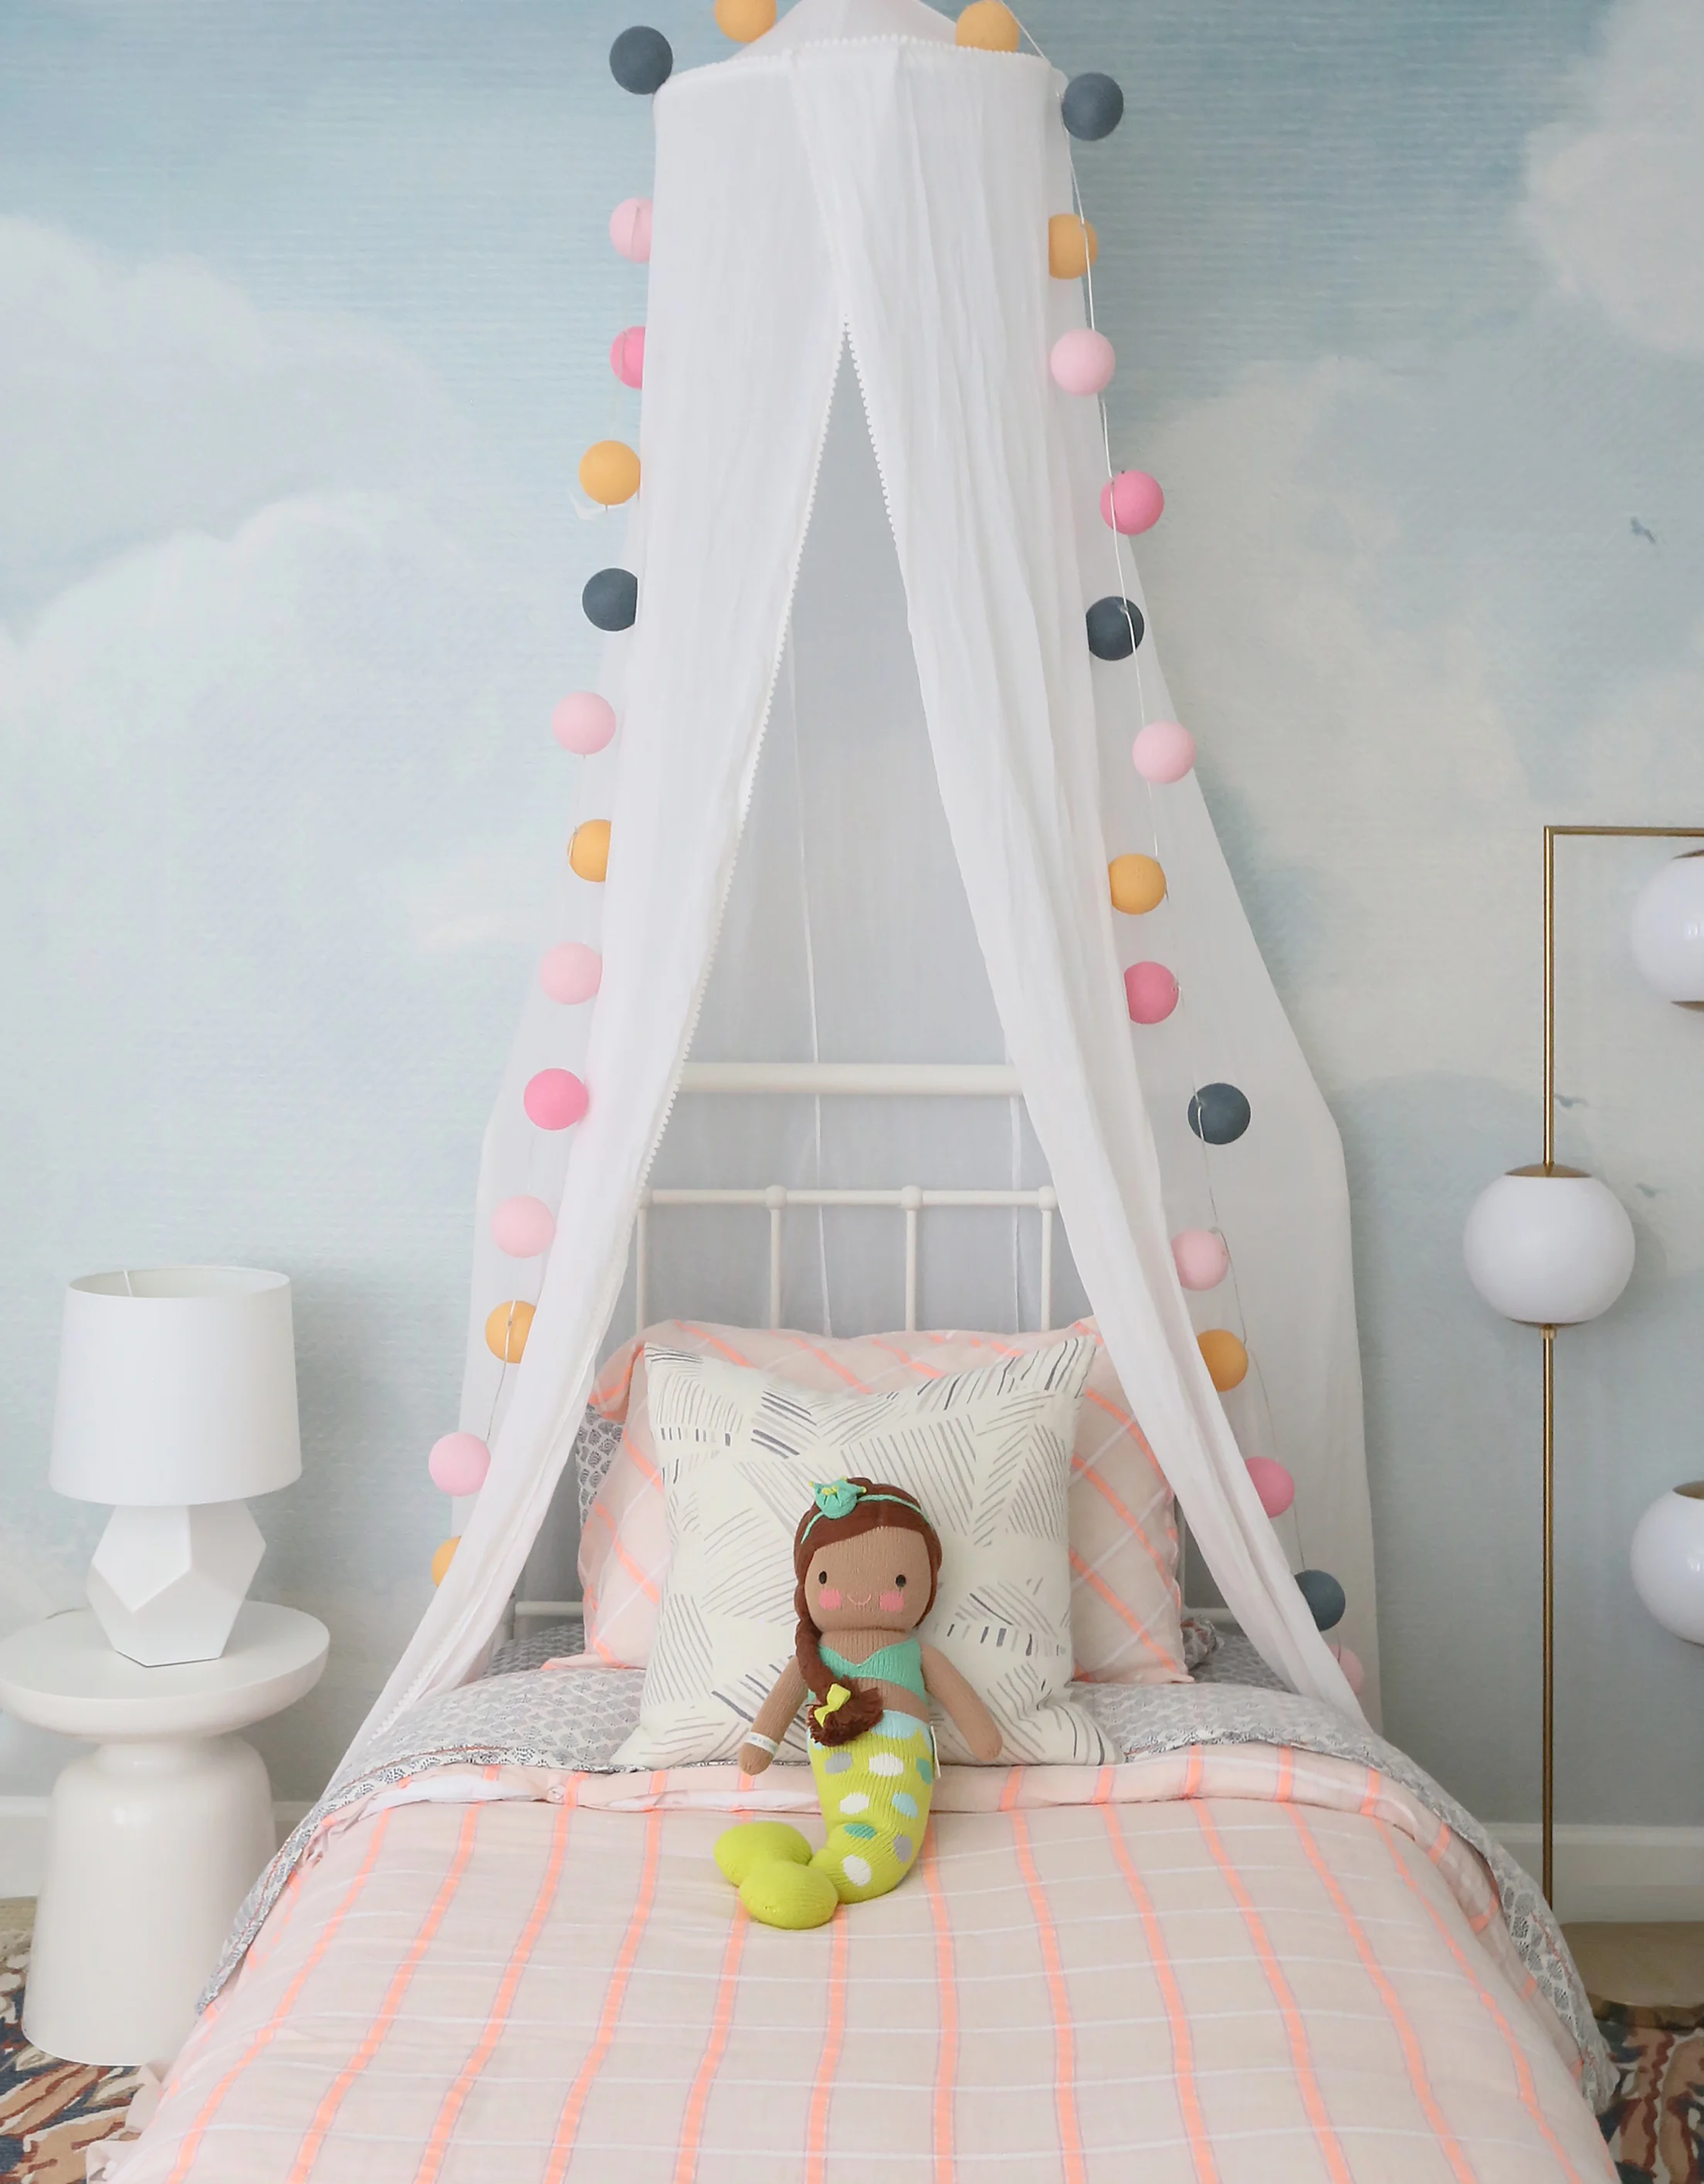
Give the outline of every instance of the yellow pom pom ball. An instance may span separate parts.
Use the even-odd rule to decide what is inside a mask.
[[[776,0],[716,0],[714,16],[718,27],[734,42],[749,43],[765,34],[773,26],[777,19]]]
[[[434,1554],[431,1564],[432,1577],[435,1586],[442,1584],[460,1543],[459,1535],[443,1540]]]
[[[1022,30],[1013,12],[1000,0],[972,0],[957,18],[955,36],[958,46],[994,52],[1015,52],[1020,49]]]
[[[1098,258],[1098,236],[1092,224],[1072,214],[1052,215],[1049,222],[1049,261],[1050,275],[1059,280],[1081,277]]]
[[[1235,1334],[1226,1329],[1210,1329],[1198,1335],[1198,1344],[1215,1388],[1222,1393],[1239,1386],[1248,1373],[1250,1360],[1245,1346]]]
[[[485,1337],[490,1351],[505,1363],[517,1363],[522,1357],[536,1308],[528,1301],[515,1300],[499,1304],[489,1315],[485,1324]]]
[[[639,488],[640,468],[638,454],[626,443],[608,439],[593,444],[582,456],[578,473],[581,487],[590,499],[604,506],[618,505],[632,499]]]
[[[1111,861],[1108,869],[1111,902],[1115,909],[1126,915],[1140,915],[1154,910],[1166,897],[1167,882],[1163,868],[1155,858],[1138,853],[1127,853]]]
[[[583,880],[601,883],[606,878],[610,836],[610,822],[605,819],[587,821],[576,829],[569,844],[568,859],[571,870]]]

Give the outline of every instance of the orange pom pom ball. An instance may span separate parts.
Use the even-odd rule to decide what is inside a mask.
[[[715,0],[714,19],[722,32],[735,42],[749,43],[771,29],[777,19],[776,0]]]
[[[640,468],[638,454],[626,443],[608,439],[593,444],[582,457],[577,473],[582,488],[590,499],[604,506],[618,505],[632,499],[639,488]]]
[[[455,1535],[443,1541],[434,1553],[431,1565],[432,1578],[435,1586],[442,1584],[460,1543],[460,1535]]]
[[[958,46],[994,52],[1016,52],[1019,48],[1022,35],[1017,19],[1002,0],[972,0],[957,18],[955,36]]]
[[[1198,1335],[1198,1344],[1215,1388],[1222,1393],[1239,1386],[1248,1373],[1250,1359],[1246,1349],[1236,1334],[1226,1329],[1210,1329]]]
[[[1098,236],[1093,225],[1075,214],[1054,214],[1049,220],[1049,263],[1050,274],[1056,279],[1080,278],[1098,259]]]
[[[571,870],[583,880],[601,883],[606,878],[610,836],[610,822],[605,819],[587,821],[576,829],[569,844],[568,859]]]
[[[517,1299],[498,1305],[489,1315],[485,1324],[485,1338],[490,1351],[505,1363],[517,1363],[522,1357],[536,1308],[532,1304]]]
[[[1112,907],[1126,915],[1140,915],[1154,910],[1166,897],[1167,882],[1163,868],[1155,858],[1138,853],[1128,853],[1112,860],[1108,867]]]

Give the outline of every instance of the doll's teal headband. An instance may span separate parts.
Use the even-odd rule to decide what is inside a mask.
[[[819,1518],[840,1518],[848,1516],[862,1503],[886,1502],[905,1507],[921,1515],[920,1507],[908,1496],[871,1491],[844,1478],[829,1483],[812,1485],[816,1509],[806,1524],[800,1540],[805,1539]]]

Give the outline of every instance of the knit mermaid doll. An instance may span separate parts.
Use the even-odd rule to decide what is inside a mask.
[[[728,1829],[716,1843],[716,1859],[752,1917],[773,1926],[805,1929],[827,1922],[841,1902],[864,1902],[892,1891],[914,1864],[928,1816],[937,1764],[928,1701],[936,1699],[979,1760],[994,1760],[1000,1750],[1000,1730],[976,1691],[938,1650],[911,1635],[934,1603],[941,1557],[939,1539],[914,1497],[895,1486],[853,1478],[820,1486],[794,1536],[796,1652],[765,1702],[738,1757],[751,1776],[767,1769],[801,1703],[810,1699],[807,1744],[828,1838],[816,1852],[800,1830],[779,1822],[758,1822]]]

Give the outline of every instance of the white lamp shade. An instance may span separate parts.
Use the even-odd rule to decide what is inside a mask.
[[[1662,866],[1644,887],[1635,902],[1630,926],[1630,942],[1636,966],[1648,983],[1662,996],[1680,1004],[1704,1005],[1704,853],[1692,852],[1676,858]]]
[[[1704,1481],[1695,1481],[1665,1492],[1646,1511],[1634,1531],[1629,1552],[1634,1587],[1651,1615],[1668,1630],[1694,1643],[1704,1645]]]
[[[1464,1255],[1471,1279],[1485,1301],[1510,1318],[1535,1325],[1573,1324],[1598,1317],[1618,1300],[1630,1277],[1636,1253],[1632,1223],[1619,1200],[1600,1180],[1572,1169],[1521,1169],[1502,1176],[1482,1193],[1470,1213],[1464,1235]]]
[[[239,1500],[284,1487],[301,1474],[290,1282],[281,1274],[238,1268],[199,1267],[99,1273],[74,1281],[65,1295],[50,1485],[70,1497],[124,1507],[170,1507]]]

